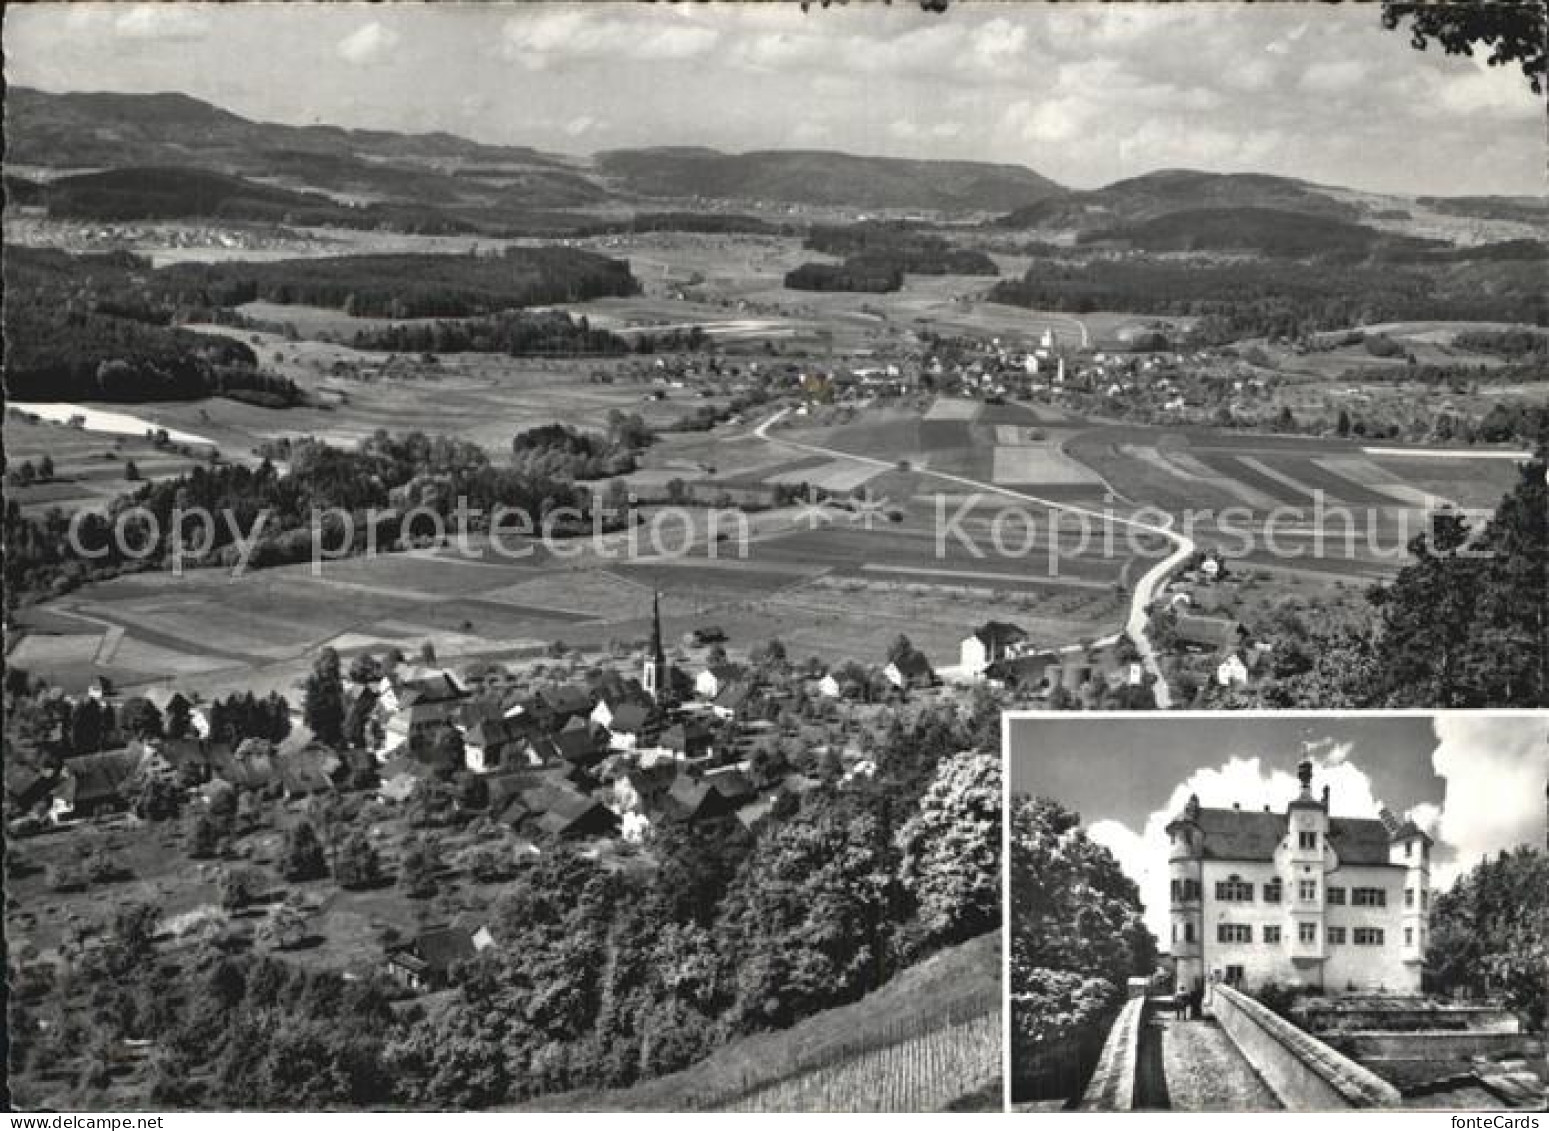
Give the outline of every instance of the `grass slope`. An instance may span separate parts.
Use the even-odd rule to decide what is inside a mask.
[[[914,1106],[924,1099],[940,1107],[999,1106],[1000,1051],[998,1002],[1001,994],[1001,935],[993,932],[940,953],[907,970],[861,1001],[815,1015],[784,1031],[760,1034],[736,1041],[689,1069],[621,1090],[564,1093],[535,1100],[526,1109],[573,1111],[663,1111],[747,1109],[774,1110],[779,1103],[822,1105],[840,1085],[852,1090],[859,1104],[879,1111],[891,1100]],[[924,1071],[937,1079],[924,1081]]]

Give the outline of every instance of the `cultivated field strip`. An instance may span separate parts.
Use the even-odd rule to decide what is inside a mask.
[[[855,1050],[823,1049],[824,1061],[734,1099],[715,1104],[713,1110],[747,1112],[921,1112],[942,1110],[955,1100],[992,1082],[1001,1071],[1001,1016],[997,1001],[981,1015],[886,1039],[886,1043],[858,1042]]]

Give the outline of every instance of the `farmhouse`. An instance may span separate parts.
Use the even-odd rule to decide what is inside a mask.
[[[501,821],[536,840],[566,840],[615,835],[619,827],[618,817],[602,803],[584,794],[562,779],[550,778],[522,791],[510,802],[500,816]]]
[[[1329,994],[1360,991],[1419,992],[1429,906],[1429,837],[1411,822],[1400,823],[1384,809],[1378,819],[1331,817],[1329,788],[1316,798],[1312,791],[1313,764],[1305,760],[1299,767],[1301,791],[1284,812],[1205,808],[1193,796],[1169,825],[1171,947],[1179,986],[1191,990],[1209,979],[1252,988],[1271,982],[1310,987]]]
[[[481,927],[475,931],[452,925],[426,929],[409,942],[386,950],[385,969],[390,979],[412,990],[434,990],[448,987],[456,966],[472,960],[482,951],[495,944],[487,928]]]
[[[960,643],[960,666],[964,676],[981,677],[991,665],[1015,653],[1025,645],[1028,639],[1027,633],[1018,626],[1005,622],[989,621]]]
[[[121,811],[129,807],[125,790],[139,771],[145,755],[145,747],[135,744],[124,748],[66,759],[58,780],[51,791],[52,801],[49,817],[55,821],[93,817],[104,813]]]

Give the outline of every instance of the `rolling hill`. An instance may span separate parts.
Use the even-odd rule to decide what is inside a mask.
[[[1033,201],[1011,212],[997,221],[1003,227],[1094,230],[1154,219],[1175,212],[1207,209],[1264,209],[1353,222],[1362,216],[1361,210],[1319,186],[1290,178],[1259,174],[1223,174],[1186,170],[1162,170],[1112,183],[1102,188]]]
[[[7,163],[70,170],[134,167],[183,167],[238,176],[276,178],[301,191],[319,191],[353,200],[500,208],[563,208],[593,205],[605,197],[602,189],[563,159],[525,147],[487,145],[442,133],[417,135],[375,130],[351,130],[329,125],[297,126],[256,122],[183,94],[51,93],[15,86],[6,93]],[[462,167],[472,167],[489,178],[453,176]]]
[[[597,168],[622,191],[646,197],[669,198],[698,197],[725,200],[759,200],[795,204],[951,211],[997,211],[1064,194],[1065,188],[1023,166],[960,161],[927,161],[861,156],[829,151],[783,150],[729,154],[706,148],[666,147],[611,150],[596,155]]]

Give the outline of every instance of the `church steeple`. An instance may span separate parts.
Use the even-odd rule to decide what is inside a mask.
[[[660,705],[668,691],[668,667],[662,640],[658,590],[653,590],[652,629],[649,652],[642,675],[642,688]]]

